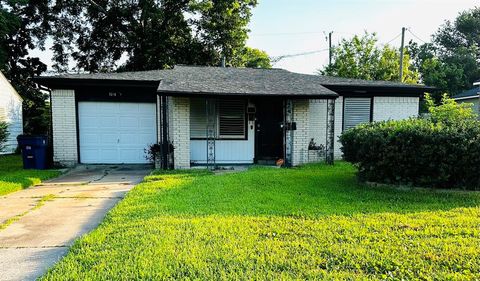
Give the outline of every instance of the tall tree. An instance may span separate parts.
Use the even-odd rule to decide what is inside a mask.
[[[33,57],[29,56],[29,50],[36,48],[42,49],[49,30],[49,0],[10,0],[8,1],[0,1],[0,67],[15,88],[24,100],[23,106],[24,132],[30,134],[43,134],[48,133],[49,119],[46,101],[48,97],[45,93],[40,91],[32,80],[33,77],[39,75],[46,70],[46,65],[40,61],[39,57]]]
[[[267,69],[272,67],[270,58],[268,54],[264,51],[257,49],[248,47],[244,47],[235,57],[231,64],[238,67],[259,68],[265,68]]]
[[[251,17],[251,9],[257,5],[257,0],[196,0],[192,6],[199,19],[194,21],[194,28],[198,35],[198,39],[207,49],[209,53],[214,54],[213,62],[220,61],[224,56],[227,64],[234,66],[239,57],[243,56],[244,49],[249,30],[247,27]]]
[[[256,5],[256,1],[250,0],[128,0],[59,0],[53,9],[58,16],[53,31],[55,68],[60,71],[66,71],[72,58],[78,70],[93,72],[115,70],[120,63],[120,70],[143,70],[165,68],[178,64],[191,64],[216,65],[220,63],[222,55],[226,55],[228,63],[235,61],[235,57],[244,48],[248,30],[247,26],[251,15],[250,9]]]
[[[339,45],[333,48],[333,63],[327,66],[322,70],[319,71],[320,74],[325,75],[371,80],[376,80],[399,81],[400,55],[401,52],[387,45],[382,48],[378,47],[378,40],[376,34],[366,33],[362,36],[355,35],[351,40],[343,39]],[[418,74],[412,66],[410,62],[409,54],[405,51],[404,56],[404,71],[402,81],[406,83],[418,83]]]
[[[452,95],[472,87],[472,83],[480,78],[480,7],[469,10],[460,13],[454,21],[446,21],[432,37],[432,43],[426,43],[421,45],[411,42],[408,47],[409,51],[412,55],[413,60],[421,75],[421,79],[425,84],[439,88],[442,92],[446,92]],[[440,101],[441,96],[437,94],[435,98],[437,102]]]

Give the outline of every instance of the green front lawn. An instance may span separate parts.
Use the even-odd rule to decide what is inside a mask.
[[[32,186],[40,183],[44,180],[58,176],[60,173],[59,171],[51,170],[23,170],[21,156],[17,155],[0,155],[0,196]]]
[[[183,171],[149,176],[110,212],[99,228],[77,241],[66,257],[43,277],[47,280],[73,280],[190,279],[205,280],[234,279],[265,280],[300,279],[425,279],[480,279],[480,193],[452,192],[425,190],[412,190],[365,186],[356,182],[353,167],[345,163],[339,163],[333,167],[317,165],[294,169],[255,168],[243,173],[220,175],[212,175],[204,171]]]

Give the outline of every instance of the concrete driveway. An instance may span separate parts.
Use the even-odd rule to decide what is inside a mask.
[[[26,189],[0,198],[0,280],[34,280],[40,276],[63,256],[76,238],[94,229],[103,219],[106,213],[122,199],[128,191],[141,181],[150,171],[150,167],[134,165],[120,165],[118,166],[80,166],[59,178],[46,182],[41,185]]]

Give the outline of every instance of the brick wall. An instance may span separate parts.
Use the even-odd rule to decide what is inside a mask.
[[[410,117],[414,117],[419,115],[419,97],[374,97],[373,114],[373,121],[393,120],[397,120],[406,119]]]
[[[169,97],[169,124],[170,138],[174,146],[174,169],[186,169],[190,168],[190,102],[189,98],[179,97]]]
[[[323,144],[322,145],[326,146],[327,138],[327,100],[323,99],[311,99],[309,107],[310,107],[309,124],[309,140],[313,138],[317,145]],[[342,125],[343,97],[338,97],[335,102],[335,134],[334,155],[335,159],[341,159],[342,154],[340,144],[338,140],[342,132]],[[314,162],[323,161],[325,157],[321,157],[310,151],[309,162]]]
[[[51,102],[52,108],[53,134],[53,144],[54,154],[53,159],[56,164],[67,166],[72,166],[76,165],[78,161],[76,117],[75,98],[75,94],[74,90],[57,89],[52,91],[52,98]]]
[[[310,139],[309,122],[310,124],[309,104],[309,100],[305,99],[299,100],[293,100],[293,120],[296,124],[297,127],[293,135],[293,146],[292,165],[296,166],[304,164],[308,162],[308,146]]]
[[[310,102],[310,113],[309,117],[310,121],[309,138],[312,139],[312,137],[317,145],[326,145],[326,141],[327,135],[326,137],[327,123],[327,99],[311,99]]]

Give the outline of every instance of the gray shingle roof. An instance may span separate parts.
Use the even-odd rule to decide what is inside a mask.
[[[480,90],[477,86],[476,88],[471,89],[458,94],[453,96],[454,99],[464,98],[468,98],[470,97],[472,98],[479,97],[479,94]]]
[[[379,87],[425,89],[430,88],[420,85],[410,85],[401,83],[385,81],[374,81],[334,77],[294,73],[283,69],[224,68],[219,67],[185,66],[175,66],[173,69],[115,73],[73,74],[40,77],[37,82],[47,84],[53,81],[67,81],[71,79],[82,80],[93,80],[100,81],[104,80],[115,81],[159,81],[158,92],[168,92],[198,94],[205,93],[211,94],[268,95],[277,95],[330,96],[334,97],[338,94],[326,88],[331,86],[350,87]]]
[[[178,66],[171,70],[171,75],[168,75],[162,79],[158,88],[159,92],[191,93],[224,94],[235,94],[242,95],[246,94],[263,95],[271,95],[288,96],[292,95],[311,96],[330,96],[334,97],[338,96],[336,93],[324,87],[319,80],[309,75],[299,74],[280,69],[229,68],[213,67],[204,67]]]
[[[41,76],[39,80],[48,79],[54,79],[63,80],[74,79],[97,80],[112,80],[135,81],[158,81],[166,74],[167,70],[151,70],[149,71],[123,72],[97,73],[66,74],[49,76]]]

